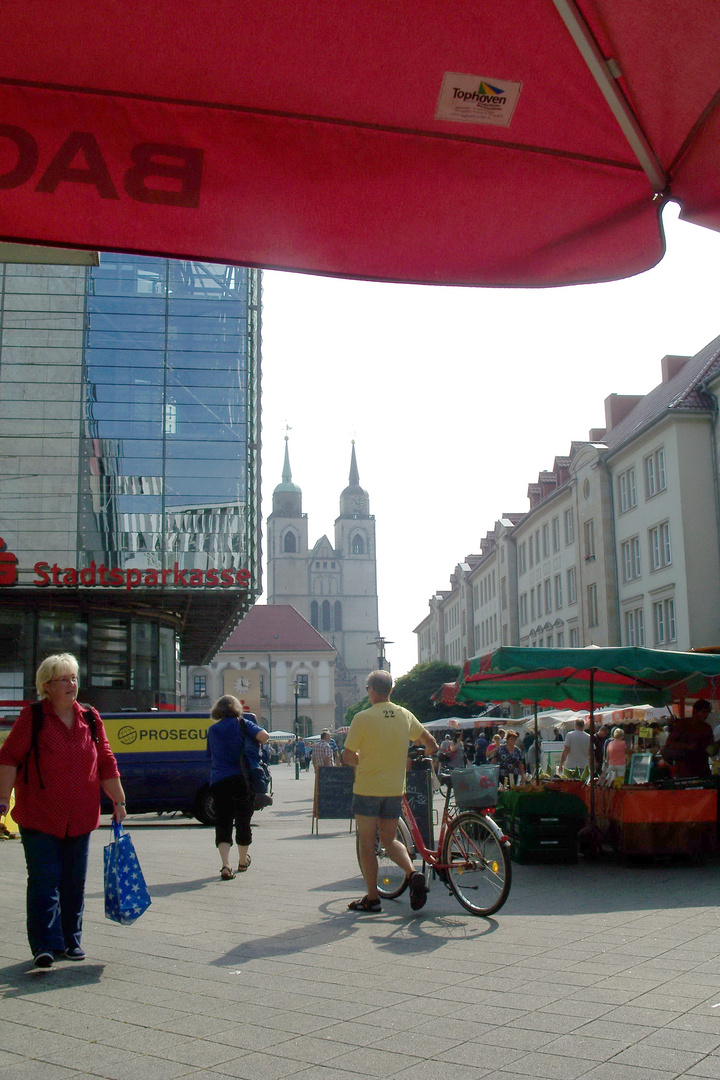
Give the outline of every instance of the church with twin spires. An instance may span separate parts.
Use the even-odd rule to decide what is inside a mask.
[[[341,492],[333,544],[325,534],[309,548],[307,515],[302,512],[302,488],[292,483],[287,436],[282,481],[273,491],[272,513],[267,520],[267,604],[291,604],[339,652],[335,670],[336,720],[340,723],[346,709],[364,696],[366,675],[377,666],[378,613],[375,521],[369,510],[369,495],[360,485],[354,442],[352,448],[348,486]]]

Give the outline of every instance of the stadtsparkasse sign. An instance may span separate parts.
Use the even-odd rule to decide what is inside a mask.
[[[91,561],[87,567],[63,566],[45,561],[37,561],[32,568],[33,578],[28,584],[40,588],[105,588],[126,590],[175,588],[180,589],[227,589],[236,588],[247,589],[251,583],[251,572],[244,568],[223,568],[194,569],[183,568],[176,562],[169,568],[109,568],[103,563]],[[5,543],[0,537],[0,587],[18,585],[18,558],[8,550]]]
[[[177,588],[229,588],[236,586],[247,588],[252,577],[247,569],[182,569],[176,561],[172,568],[161,569],[117,568],[109,569],[103,564],[98,565],[92,560],[88,567],[80,569],[73,567],[63,567],[45,562],[36,562],[33,568],[36,578],[30,583],[37,587],[90,587],[123,588],[128,591],[138,588],[161,588],[171,586]]]

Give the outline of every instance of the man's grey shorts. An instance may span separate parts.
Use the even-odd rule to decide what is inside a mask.
[[[364,816],[385,819],[396,819],[400,817],[402,805],[402,795],[398,796],[379,797],[353,794],[352,811],[354,815]]]

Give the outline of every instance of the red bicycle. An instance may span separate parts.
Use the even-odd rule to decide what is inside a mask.
[[[396,838],[404,844],[413,860],[421,857],[427,885],[432,873],[441,880],[466,910],[477,916],[489,916],[499,910],[506,901],[511,887],[512,871],[509,853],[510,843],[490,814],[490,808],[466,809],[457,806],[453,798],[452,773],[442,773],[437,777],[446,792],[437,845],[434,849],[426,847],[410,805],[403,795],[402,816],[398,823]],[[377,837],[376,850],[378,861],[378,892],[382,899],[398,898],[408,887],[408,877],[386,854]]]

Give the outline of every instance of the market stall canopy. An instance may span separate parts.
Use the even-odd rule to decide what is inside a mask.
[[[676,652],[638,648],[622,648],[546,649],[509,646],[467,661],[464,666],[457,697],[459,701],[518,701],[539,706],[557,705],[570,708],[617,704],[629,707],[642,704],[661,706],[676,700],[691,698],[720,698],[720,655]]]
[[[485,285],[553,285],[621,278],[652,267],[665,252],[659,213],[668,198],[679,201],[685,220],[720,229],[720,126],[717,58],[720,46],[720,4],[715,0],[661,0],[640,4],[619,0],[525,0],[520,4],[450,4],[436,0],[354,4],[328,0],[211,0],[95,0],[89,3],[26,0],[3,4],[0,149],[0,240],[161,255],[392,281]]]
[[[646,705],[624,706],[618,705],[607,708],[599,707],[594,710],[595,726],[606,723],[613,726],[630,723],[647,724],[658,721],[665,722],[668,718],[668,707],[654,707]],[[573,710],[567,709],[563,710],[555,709],[523,717],[525,730],[529,732],[534,731],[536,722],[543,738],[551,739],[555,730],[560,730],[565,733],[574,726],[576,718],[588,719],[590,713],[585,709]]]
[[[443,683],[439,689],[432,694],[431,699],[436,705],[456,705],[456,696],[458,688],[458,680],[455,681]]]
[[[281,730],[275,730],[268,733],[270,739],[277,740],[284,739],[282,740],[294,739],[294,734],[295,733]]]

